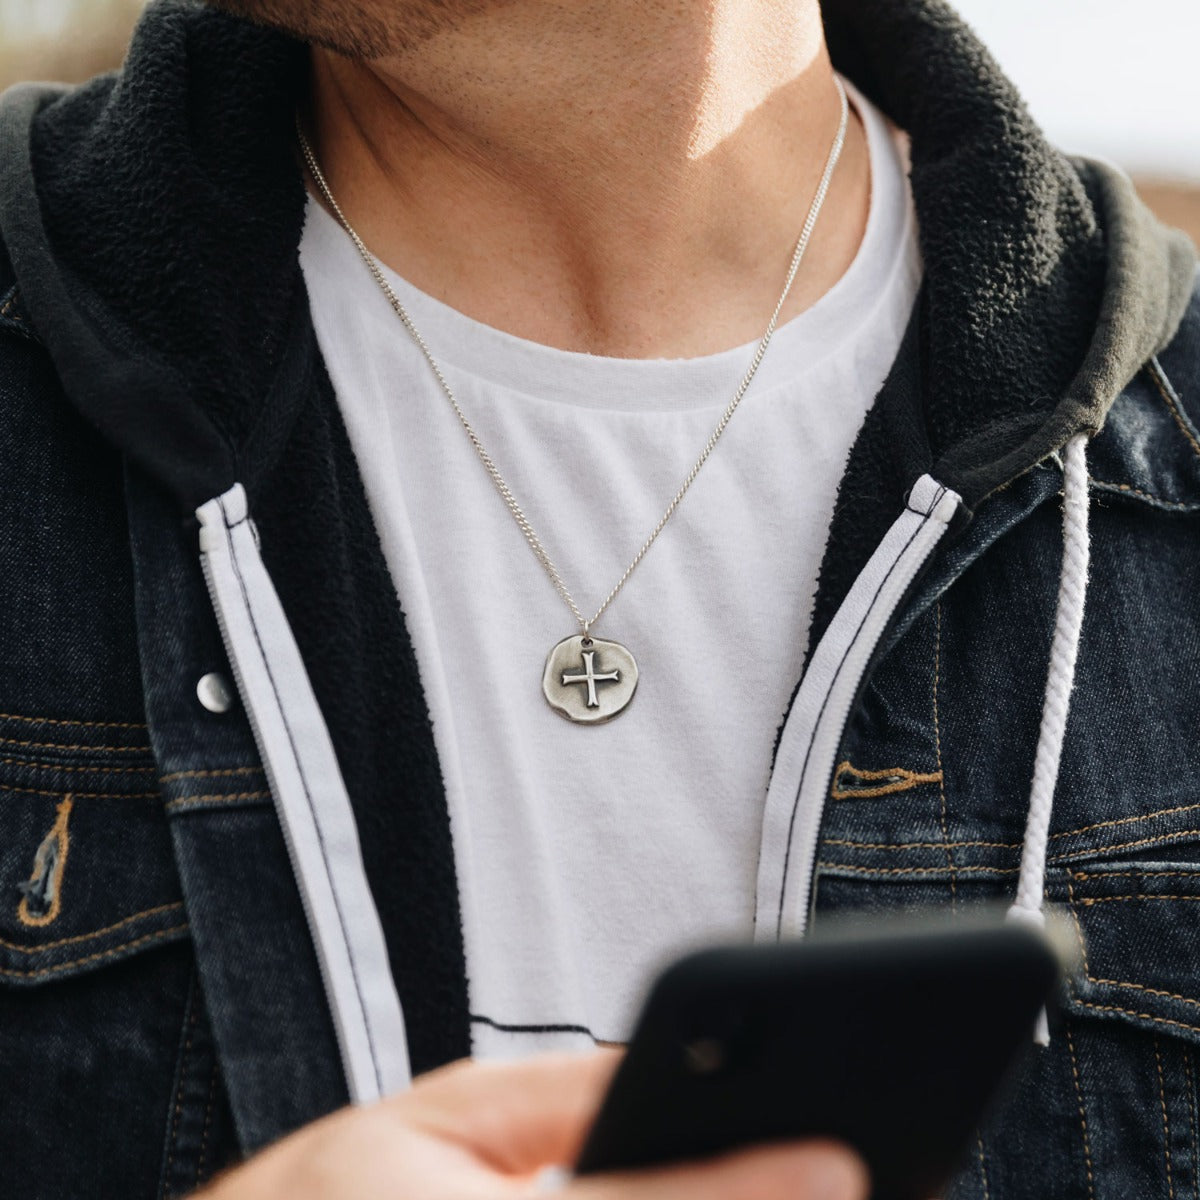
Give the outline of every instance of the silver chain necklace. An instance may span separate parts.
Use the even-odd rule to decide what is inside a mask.
[[[633,559],[591,618],[585,618],[537,533],[470,422],[419,330],[385,277],[381,267],[347,219],[333,195],[297,115],[296,130],[305,162],[325,201],[353,243],[383,293],[423,355],[478,456],[536,558],[580,626],[580,633],[561,640],[549,653],[543,674],[543,690],[550,707],[575,723],[594,724],[612,719],[630,703],[637,685],[638,669],[632,653],[622,644],[593,637],[591,630],[615,599],[661,533],[713,451],[750,386],[765,355],[819,215],[844,144],[848,120],[848,100],[841,80],[834,76],[841,107],[839,125],[793,254],[782,291],[746,372],[689,473]]]

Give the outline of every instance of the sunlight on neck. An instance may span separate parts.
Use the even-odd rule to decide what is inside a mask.
[[[688,140],[688,159],[694,161],[704,158],[737,132],[749,115],[763,106],[775,91],[800,77],[815,62],[823,42],[818,20],[805,6],[774,4],[774,18],[766,27],[771,34],[758,41],[747,41],[745,8],[752,6],[741,0],[718,0],[714,5],[711,39],[695,122]]]

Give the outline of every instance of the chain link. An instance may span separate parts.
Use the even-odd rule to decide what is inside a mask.
[[[841,107],[839,125],[808,213],[794,249],[783,289],[746,373],[696,461],[659,520],[611,591],[590,619],[585,618],[532,525],[460,405],[452,389],[419,330],[384,275],[379,263],[353,228],[332,193],[297,114],[296,131],[306,165],[326,203],[351,240],[375,280],[424,357],[494,485],[540,564],[579,624],[585,638],[622,589],[667,524],[715,448],[754,379],[769,346],[822,207],[843,148],[848,122],[848,100],[840,78],[834,76]]]

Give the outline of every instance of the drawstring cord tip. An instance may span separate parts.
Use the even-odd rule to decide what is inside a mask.
[[[1033,1039],[1035,1044],[1047,1048],[1050,1044],[1050,1037],[1047,1011],[1044,1005],[1039,1012],[1035,1024]]]
[[[1045,929],[1046,921],[1045,912],[1041,909],[1030,908],[1015,902],[1006,912],[1006,922],[1023,925],[1040,932]],[[1033,1033],[1033,1041],[1037,1045],[1047,1048],[1050,1044],[1050,1038],[1047,1009],[1043,1004],[1036,1018]]]

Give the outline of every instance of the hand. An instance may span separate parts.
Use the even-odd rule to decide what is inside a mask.
[[[574,1162],[619,1056],[611,1051],[579,1056],[545,1056],[512,1063],[459,1063],[422,1077],[409,1092],[368,1107],[344,1110],[302,1129],[220,1179],[203,1194],[206,1200],[513,1200],[538,1194],[538,1174],[544,1167]],[[868,1188],[864,1167],[847,1151],[832,1144],[812,1142],[748,1150],[685,1166],[588,1177],[569,1181],[557,1192],[558,1200],[866,1200]]]

